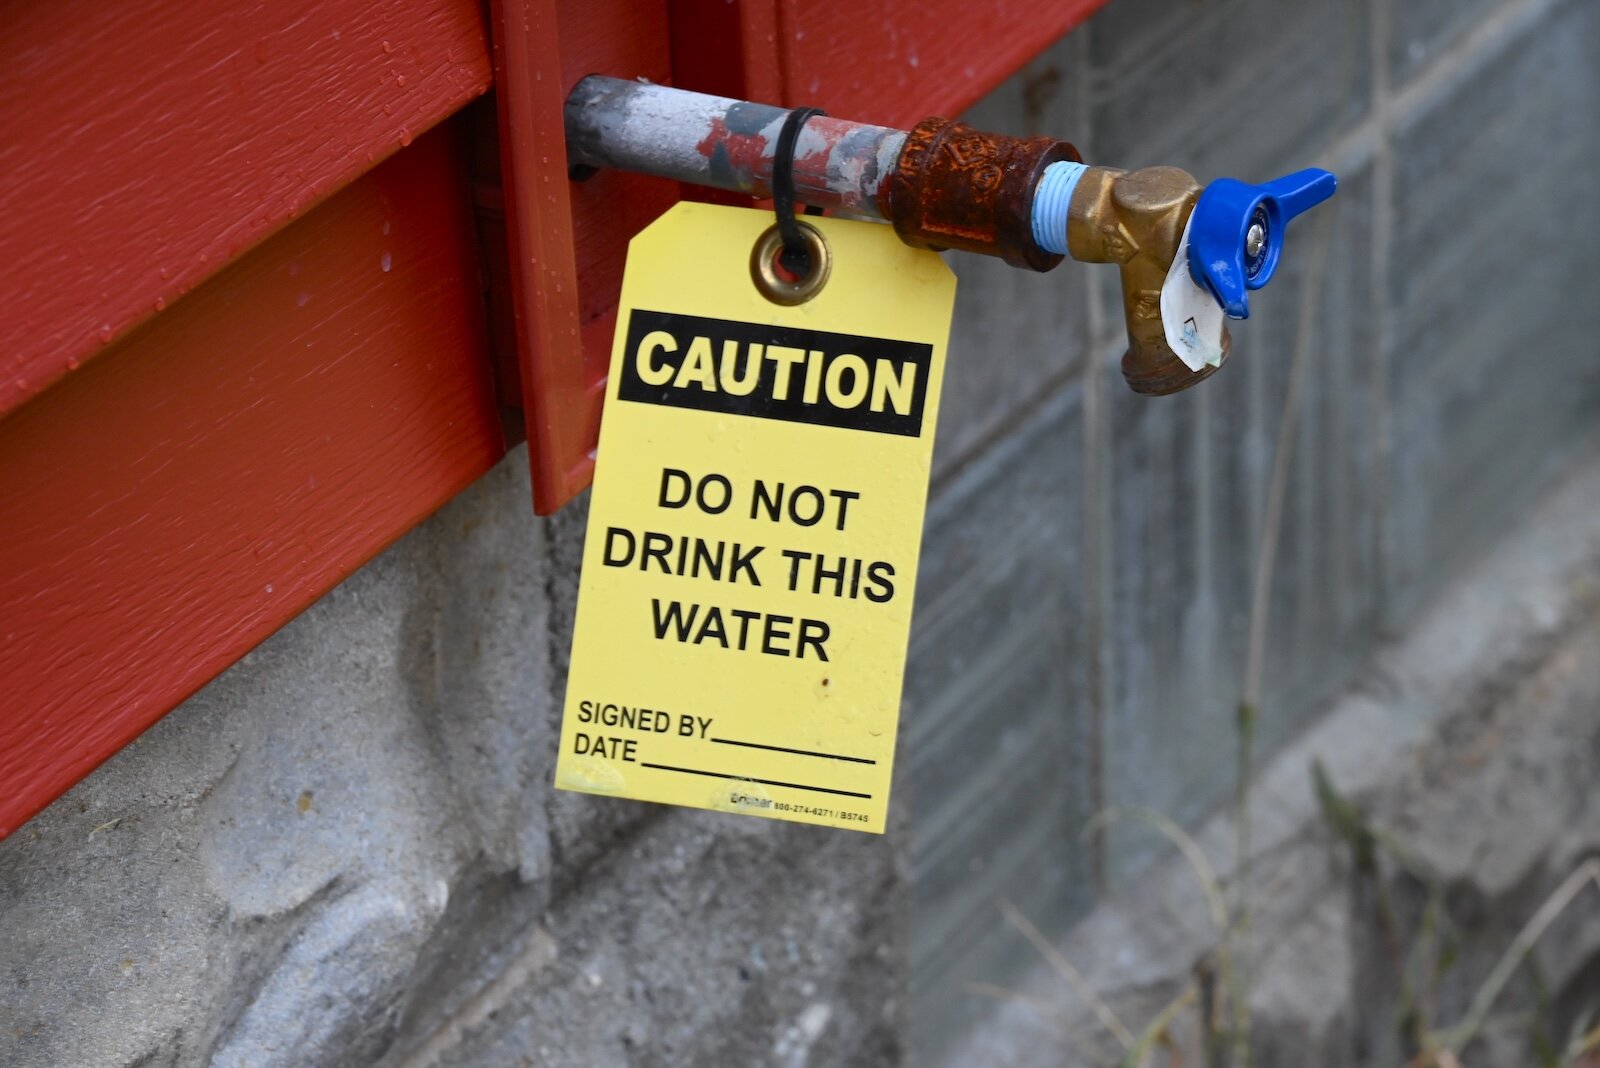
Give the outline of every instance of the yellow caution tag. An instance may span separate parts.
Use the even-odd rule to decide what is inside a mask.
[[[559,788],[878,832],[884,827],[935,425],[956,279],[936,254],[906,247],[882,224],[807,218],[826,240],[832,267],[824,288],[807,302],[787,307],[766,300],[753,282],[752,251],[773,217],[752,209],[680,203],[632,240],[623,287],[594,482],[556,779]]]

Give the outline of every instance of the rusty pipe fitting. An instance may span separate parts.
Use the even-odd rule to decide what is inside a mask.
[[[1080,178],[1069,205],[1067,241],[1071,256],[1079,261],[1116,264],[1120,268],[1125,322],[1130,344],[1122,360],[1123,377],[1135,392],[1152,395],[1170,394],[1197,384],[1219,369],[1210,365],[1197,372],[1189,369],[1167,343],[1161,315],[1160,296],[1185,228],[1202,188],[1186,171],[1171,167],[1153,167],[1132,171],[1090,166]],[[1231,349],[1231,337],[1224,327],[1222,342],[1224,363]]]
[[[1001,257],[1016,266],[1048,271],[1064,258],[1039,247],[1032,238],[1031,215],[1038,178],[1052,162],[1080,159],[1072,145],[1044,137],[1023,139],[986,133],[961,123],[937,118],[926,119],[909,132],[819,115],[805,122],[796,143],[793,171],[798,199],[805,204],[842,209],[860,217],[889,220],[906,243],[932,249],[953,248]],[[611,167],[759,197],[770,196],[776,143],[788,109],[685,91],[644,82],[590,75],[579,82],[568,97],[564,113],[569,161],[580,168]]]
[[[1014,266],[1047,272],[1064,258],[1039,247],[1032,235],[1033,198],[1043,172],[1050,164],[1065,160],[1082,161],[1073,145],[1046,137],[1018,138],[982,132],[961,122],[929,117],[910,130],[887,182],[887,215],[902,240],[915,247],[937,250],[955,249],[999,256]]]

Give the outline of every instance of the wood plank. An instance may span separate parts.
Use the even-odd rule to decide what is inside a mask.
[[[818,105],[838,116],[889,126],[909,126],[931,115],[951,116],[971,105],[1107,2],[1103,0],[989,0],[983,3],[928,3],[924,0],[881,0],[865,5],[856,0],[780,0],[780,38],[785,79],[785,103]],[[1050,131],[1069,141],[1074,131]]]
[[[616,302],[629,239],[676,200],[677,185],[638,175],[605,172],[583,183],[569,182],[562,108],[571,85],[596,70],[626,70],[633,76],[663,79],[670,73],[666,0],[492,0],[509,282],[533,477],[534,506],[542,514],[558,509],[590,483]]]
[[[11,830],[487,469],[502,455],[462,152],[449,125],[426,136],[292,225],[0,424],[0,625],[0,837]]]
[[[0,286],[7,314],[0,316],[0,415],[34,397],[274,232],[481,94],[491,82],[487,44],[478,5],[464,0],[145,0],[54,0],[6,5],[0,19],[0,212],[6,220],[0,251]]]

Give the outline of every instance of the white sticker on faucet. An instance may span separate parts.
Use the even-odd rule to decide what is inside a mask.
[[[1220,367],[1223,357],[1222,343],[1224,319],[1223,310],[1211,294],[1194,282],[1189,270],[1188,257],[1189,225],[1186,221],[1184,232],[1161,292],[1160,303],[1165,336],[1170,347],[1192,371],[1198,372],[1207,365]]]

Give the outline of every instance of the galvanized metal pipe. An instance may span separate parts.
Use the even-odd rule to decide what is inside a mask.
[[[800,202],[890,222],[901,239],[915,247],[999,256],[1015,266],[1042,271],[1055,267],[1067,253],[1082,261],[1119,264],[1130,345],[1123,361],[1124,375],[1135,392],[1160,394],[1187,388],[1211,374],[1215,365],[1195,373],[1169,348],[1159,306],[1160,293],[1200,188],[1189,174],[1170,167],[1130,172],[1084,166],[1073,145],[1045,137],[1017,138],[987,133],[958,122],[929,117],[907,132],[830,117],[814,117],[804,125],[797,143],[793,172]],[[568,155],[574,165],[627,170],[760,197],[770,196],[775,149],[788,109],[593,75],[576,85],[564,108]]]
[[[770,196],[774,149],[787,109],[603,76],[589,76],[576,85],[565,106],[565,122],[569,160],[581,166],[617,168],[760,197]],[[888,219],[886,183],[904,146],[907,132],[821,115],[804,124],[796,145],[793,173],[799,202],[841,210],[869,218]]]

